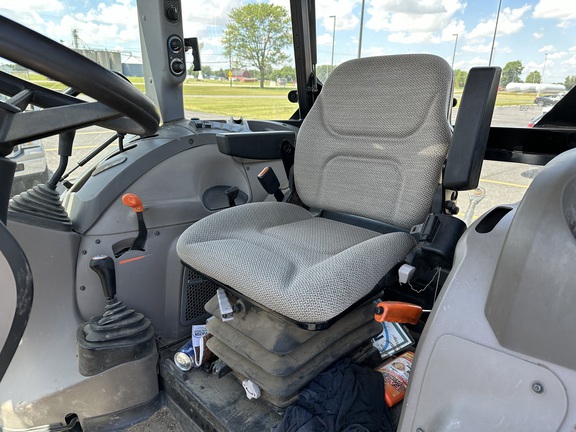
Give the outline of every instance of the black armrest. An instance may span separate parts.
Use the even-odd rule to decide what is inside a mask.
[[[264,132],[222,133],[216,135],[217,144],[220,152],[227,155],[251,159],[281,159],[281,146],[286,140],[294,145],[296,133],[292,131],[266,131]]]

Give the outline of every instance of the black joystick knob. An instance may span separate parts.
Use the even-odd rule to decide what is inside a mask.
[[[116,294],[116,284],[115,267],[113,259],[111,257],[104,255],[99,255],[92,258],[89,264],[90,268],[98,274],[102,285],[104,295],[107,301],[113,299]]]
[[[138,360],[155,354],[157,350],[155,342],[155,333],[150,320],[140,313],[128,308],[122,301],[116,298],[116,281],[114,260],[110,257],[103,254],[92,258],[89,264],[90,268],[97,273],[101,281],[106,301],[103,316],[93,316],[88,322],[81,325],[77,332],[78,356],[78,370],[84,376],[92,376],[116,366]]]

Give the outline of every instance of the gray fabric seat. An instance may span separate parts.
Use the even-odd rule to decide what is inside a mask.
[[[450,141],[451,129],[448,119],[452,98],[452,71],[444,59],[430,55],[403,55],[365,58],[343,63],[333,71],[298,134],[294,166],[295,184],[301,200],[311,207],[365,217],[404,229],[422,222],[430,210]],[[339,315],[370,293],[378,281],[414,247],[415,240],[406,231],[383,234],[336,221],[314,216],[304,208],[285,203],[268,202],[248,204],[224,210],[204,218],[187,229],[178,240],[177,252],[185,264],[262,305],[293,320],[306,323],[326,322]]]

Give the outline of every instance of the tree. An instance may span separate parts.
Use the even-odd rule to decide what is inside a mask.
[[[267,78],[271,80],[275,80],[279,78],[284,78],[289,82],[291,82],[295,80],[296,74],[294,67],[290,66],[284,66],[280,69],[276,69],[271,72],[272,73],[267,74]]]
[[[576,86],[576,75],[571,75],[573,76],[567,76],[565,79],[564,84],[567,90],[569,90]]]
[[[537,71],[533,71],[528,74],[528,75],[525,82],[528,83],[541,83],[541,76],[540,72]]]
[[[229,57],[236,57],[257,68],[260,75],[260,87],[264,87],[264,79],[267,68],[275,64],[285,63],[290,57],[283,50],[292,44],[291,26],[288,12],[284,7],[266,3],[251,3],[231,10],[229,14],[230,21],[225,28],[222,40],[225,55]]]
[[[507,84],[514,82],[522,82],[520,76],[524,68],[520,60],[515,60],[517,61],[512,61],[507,63],[504,67],[502,71],[501,78],[501,86],[505,88]]]
[[[465,84],[467,77],[468,72],[457,69],[454,72],[454,86],[457,88],[463,88]]]
[[[208,79],[211,75],[215,75],[214,74],[210,66],[205,66],[203,65],[201,70],[205,79]]]

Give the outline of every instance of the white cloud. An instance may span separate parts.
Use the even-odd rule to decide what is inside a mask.
[[[564,64],[566,64],[572,66],[576,66],[576,55],[573,56],[565,61]]]
[[[372,46],[370,47],[364,48],[363,46],[362,51],[362,57],[367,57],[385,55],[389,53],[381,46]]]
[[[450,22],[453,15],[462,5],[458,2],[448,2],[437,0],[433,0],[427,4],[418,0],[402,1],[390,0],[375,4],[368,8],[368,13],[371,17],[366,26],[375,30],[385,30],[394,32],[409,31],[407,32],[439,31]]]
[[[94,9],[90,9],[84,13],[77,13],[70,15],[64,15],[59,21],[49,21],[45,23],[45,33],[54,39],[71,46],[73,41],[72,31],[77,31],[81,48],[86,47],[93,49],[117,49],[129,51],[140,50],[138,24],[136,6],[125,0],[119,0],[109,5],[101,3]]]
[[[326,31],[332,31],[334,24],[334,18],[330,18],[335,15],[336,25],[336,31],[343,30],[350,30],[359,25],[359,17],[354,13],[354,9],[359,2],[359,0],[342,0],[338,1],[330,0],[318,0],[316,3],[316,17],[322,20],[321,24]]]
[[[464,21],[460,20],[453,20],[442,30],[440,40],[442,42],[450,42],[455,40],[455,35],[456,33],[460,38],[466,33]]]
[[[466,6],[458,0],[385,0],[370,5],[367,10],[368,19],[366,24],[367,28],[378,31],[387,31],[392,33],[389,37],[390,41],[437,42],[444,40],[450,40],[451,33],[464,33],[464,23],[453,19],[454,14]],[[449,27],[452,28],[447,31],[443,31]]]
[[[499,18],[497,35],[502,36],[516,33],[524,27],[523,16],[531,9],[531,5],[525,5],[516,9],[504,8],[501,12]],[[494,32],[496,21],[496,15],[491,19],[479,22],[473,30],[469,32],[468,37],[470,39],[482,39],[486,37],[492,37]]]
[[[534,9],[533,16],[534,18],[555,19],[559,20],[558,26],[562,27],[566,27],[570,25],[570,21],[576,20],[576,9],[571,1],[563,0],[540,0]]]
[[[564,57],[569,54],[568,53],[564,51],[560,52],[559,52],[548,54],[547,58],[550,59],[559,59]]]
[[[320,45],[332,45],[332,34],[330,33],[325,33],[317,37],[317,44]]]
[[[539,39],[540,39],[545,35],[542,33],[535,32],[534,34],[533,32],[533,37],[538,40]]]
[[[432,42],[432,32],[413,32],[409,33],[401,32],[396,32],[388,35],[388,40],[392,42],[408,44]]]
[[[555,47],[552,45],[546,45],[542,47],[537,51],[544,53],[547,52],[553,52],[555,51]]]
[[[30,0],[26,1],[11,1],[9,8],[0,6],[0,13],[6,17],[28,27],[40,32],[44,30],[43,26],[46,20],[42,16],[46,13],[51,13],[63,11],[64,7],[62,2],[58,0]]]
[[[469,44],[465,45],[462,47],[462,51],[470,52],[483,53],[489,53],[491,50],[491,43],[483,44],[478,43],[480,44]],[[499,44],[496,42],[495,47]]]
[[[457,60],[454,64],[454,69],[458,69],[467,71],[473,67],[480,66],[487,66],[489,60],[488,55],[484,57],[477,56],[470,60],[462,59]]]

